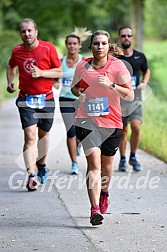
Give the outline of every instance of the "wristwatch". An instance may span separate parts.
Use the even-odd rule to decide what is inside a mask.
[[[113,82],[110,86],[110,90],[111,89],[115,88],[115,84]]]

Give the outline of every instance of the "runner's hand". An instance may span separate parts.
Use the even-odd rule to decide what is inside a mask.
[[[33,78],[35,78],[42,77],[42,73],[43,71],[36,66],[32,64],[31,63],[30,72]]]
[[[147,84],[143,82],[144,83],[140,83],[137,87],[137,89],[141,90],[145,90],[147,86]]]
[[[14,85],[15,84],[12,83],[8,84],[7,89],[7,91],[10,93],[12,93],[16,91],[14,87]]]
[[[86,99],[86,94],[82,93],[86,90],[84,88],[80,88],[79,93],[79,102],[84,103]]]
[[[99,84],[107,87],[111,87],[110,86],[112,82],[109,78],[107,74],[105,73],[104,75],[100,75],[97,77],[98,81]]]

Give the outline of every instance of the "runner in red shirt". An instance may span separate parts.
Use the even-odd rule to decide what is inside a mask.
[[[91,39],[90,47],[93,57],[80,61],[77,66],[72,86],[72,91],[74,95],[79,96],[80,105],[77,111],[76,120],[76,124],[77,136],[80,140],[83,146],[87,162],[87,188],[91,206],[91,214],[90,221],[92,225],[97,225],[102,224],[103,217],[101,214],[106,213],[109,204],[108,193],[110,183],[113,172],[113,160],[121,139],[123,126],[122,123],[122,117],[120,103],[120,97],[127,100],[132,101],[134,97],[130,74],[123,62],[115,57],[108,54],[110,50],[117,54],[122,53],[122,50],[115,45],[110,45],[110,36],[108,32],[99,30],[93,33]]]
[[[11,93],[15,92],[13,81],[16,74],[16,67],[18,67],[19,75],[19,87],[20,91],[16,102],[20,115],[23,131],[24,129],[24,139],[25,139],[23,151],[25,165],[28,172],[28,178],[27,187],[28,191],[33,191],[37,189],[37,180],[35,176],[36,165],[38,169],[37,174],[41,183],[45,183],[47,178],[48,171],[46,167],[45,161],[48,149],[49,132],[52,126],[55,106],[52,89],[53,83],[53,78],[58,78],[62,77],[61,63],[58,57],[55,46],[49,42],[42,41],[37,38],[38,34],[36,23],[31,19],[26,18],[21,21],[19,25],[19,31],[23,43],[14,47],[7,69],[7,91]],[[36,129],[38,126],[38,158],[36,158],[35,141],[36,143]]]

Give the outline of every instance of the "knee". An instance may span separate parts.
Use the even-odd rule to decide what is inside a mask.
[[[140,133],[140,127],[141,129],[140,125],[136,125],[131,128],[133,133],[137,135],[141,134]]]
[[[99,173],[97,172],[101,171],[101,166],[98,161],[99,160],[91,160],[93,161],[89,162],[88,169],[88,171],[95,173]]]
[[[35,142],[36,138],[36,134],[34,132],[30,131],[29,131],[27,132],[26,132],[24,137],[25,143],[29,144],[33,144]]]

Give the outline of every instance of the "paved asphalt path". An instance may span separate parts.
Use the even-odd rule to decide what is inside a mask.
[[[122,173],[117,171],[119,157],[119,153],[116,154],[114,162],[115,167],[115,171],[110,190],[110,204],[108,213],[104,215],[104,224],[93,228],[89,222],[90,212],[90,207],[85,185],[85,178],[86,162],[83,151],[78,159],[79,165],[79,176],[72,176],[68,174],[70,167],[70,161],[66,145],[65,128],[57,105],[54,124],[50,136],[50,145],[47,163],[49,170],[49,177],[46,186],[39,186],[38,190],[34,192],[28,192],[25,188],[26,179],[26,174],[22,157],[23,134],[21,127],[17,110],[14,99],[9,99],[0,105],[0,251],[19,252],[37,251],[42,252],[52,251],[59,252],[81,252],[88,251],[92,252],[96,251],[103,252],[167,252],[167,246],[167,164],[138,149],[138,157],[144,167],[140,173],[133,173],[130,166],[127,173]],[[55,94],[56,100],[59,94],[56,90]]]

